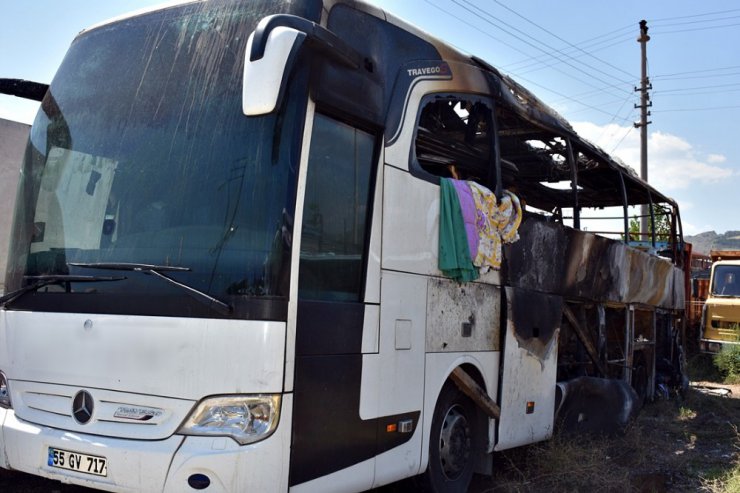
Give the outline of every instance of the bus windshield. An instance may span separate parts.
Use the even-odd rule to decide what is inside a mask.
[[[127,19],[87,31],[74,41],[42,104],[34,123],[22,171],[7,280],[8,291],[18,289],[37,276],[75,274],[104,275],[104,265],[143,264],[170,267],[165,275],[185,285],[219,299],[234,297],[268,299],[286,298],[300,134],[307,95],[294,82],[283,107],[275,114],[248,118],[241,113],[242,77],[246,40],[261,18],[272,13],[300,10],[294,14],[307,16],[306,7],[291,7],[290,3],[264,0],[241,4],[216,2],[193,3]],[[184,291],[145,270],[134,269],[124,274],[128,282],[50,286],[32,296],[37,300],[64,293],[89,293],[146,297],[153,306],[184,306],[175,301]],[[172,315],[189,314],[186,304],[181,313],[147,310],[153,314]],[[169,304],[156,301],[158,296],[173,298]],[[117,312],[121,309],[97,307],[93,310]]]

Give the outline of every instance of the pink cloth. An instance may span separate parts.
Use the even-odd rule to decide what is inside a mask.
[[[476,208],[472,192],[467,182],[463,180],[452,180],[459,201],[463,217],[471,259],[476,259],[478,252],[478,232],[476,226]]]

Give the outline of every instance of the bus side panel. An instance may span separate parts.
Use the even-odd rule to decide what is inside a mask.
[[[502,368],[503,372],[500,395],[501,417],[498,430],[498,441],[494,450],[503,450],[551,438],[553,431],[558,349],[558,340],[562,315],[562,297],[506,287],[507,320]]]
[[[443,276],[438,267],[438,252],[440,197],[440,186],[412,176],[409,172],[400,170],[393,166],[385,165],[383,205],[382,268],[398,271],[409,272],[429,276]],[[478,283],[501,285],[501,271],[492,268],[478,279]]]
[[[427,278],[421,276],[382,271],[380,335],[379,355],[365,355],[365,361],[373,360],[379,369],[378,412],[380,416],[398,415],[422,410],[424,391],[424,372]],[[413,424],[414,434],[408,442],[376,457],[375,486],[386,484],[418,473],[420,465],[421,427],[417,425],[422,418],[421,414]],[[396,432],[391,433],[379,428],[378,442],[379,446]]]
[[[390,166],[385,167],[383,219],[382,258],[382,268],[425,275],[438,275],[437,258],[439,211],[439,186],[416,178],[409,173]]]
[[[434,278],[428,281],[427,312],[427,325],[426,348],[427,352],[499,351],[500,347],[500,319],[501,291],[499,287],[480,283],[469,283],[461,284],[451,280]]]
[[[533,214],[525,217],[519,229],[520,240],[505,247],[509,283],[518,288],[563,295],[569,298],[626,303],[638,303],[670,309],[683,309],[684,302],[683,287],[683,272],[672,264],[670,260],[646,253],[630,247],[622,242],[544,221]]]

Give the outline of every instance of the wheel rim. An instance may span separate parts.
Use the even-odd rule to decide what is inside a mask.
[[[448,480],[455,480],[463,473],[470,457],[470,451],[471,435],[470,426],[466,417],[463,413],[461,406],[456,405],[448,409],[443,421],[440,435],[439,452],[441,470]]]

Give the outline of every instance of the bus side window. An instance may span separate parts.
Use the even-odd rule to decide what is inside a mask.
[[[492,176],[491,140],[492,114],[490,103],[483,98],[472,96],[440,94],[424,97],[417,126],[410,167],[412,174],[433,182],[435,177],[447,177],[469,180],[492,186],[489,181]]]
[[[545,220],[572,225],[573,209],[575,201],[572,186],[572,173],[567,140],[565,137],[538,125],[507,106],[499,104],[496,111],[498,142],[502,166],[502,176],[504,187],[516,193],[526,208],[528,219]],[[514,169],[514,174],[508,171]]]
[[[318,113],[314,120],[308,164],[303,218],[299,275],[299,298],[307,300],[343,301],[360,301],[363,292],[364,258],[367,230],[372,171],[375,148],[375,137],[369,133]]]

